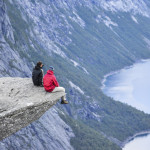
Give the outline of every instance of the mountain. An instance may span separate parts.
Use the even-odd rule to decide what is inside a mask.
[[[146,114],[127,105],[117,102],[103,94],[100,88],[103,77],[106,74],[130,65],[139,60],[150,58],[150,4],[148,0],[67,0],[29,0],[24,1],[10,0],[0,0],[0,56],[1,54],[0,76],[8,76],[31,77],[31,71],[35,63],[40,60],[45,64],[44,73],[53,64],[56,76],[61,86],[66,88],[69,105],[63,106],[58,103],[55,108],[57,116],[51,117],[51,109],[39,120],[24,128],[15,134],[1,141],[0,145],[0,149],[57,149],[59,145],[59,149],[67,149],[59,144],[65,137],[69,145],[70,149],[94,149],[113,150],[121,149],[122,142],[130,136],[141,131],[150,129],[150,115]],[[61,128],[60,132],[55,132],[52,127],[47,125],[46,121],[53,123],[53,127]],[[66,135],[71,129],[75,136],[60,136],[62,132]],[[70,129],[65,128],[62,123]]]

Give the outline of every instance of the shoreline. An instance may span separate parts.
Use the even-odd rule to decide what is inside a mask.
[[[129,137],[124,141],[121,143],[120,147],[122,148],[128,143],[136,138],[136,137],[141,136],[145,136],[150,134],[150,130],[145,130],[147,131],[142,131],[134,134],[134,135]]]
[[[105,86],[105,84],[104,84],[108,76],[110,76],[118,73],[122,71],[122,70],[129,69],[133,67],[135,67],[133,66],[139,63],[143,63],[149,61],[150,61],[150,59],[140,59],[142,60],[138,60],[134,63],[132,65],[126,66],[124,68],[116,70],[117,71],[112,71],[109,73],[105,75],[104,76],[101,83],[102,83],[102,86],[100,88],[102,91]]]
[[[139,63],[144,63],[148,61],[150,61],[150,59],[142,59],[140,60],[139,60],[132,64],[133,65],[125,66],[124,68],[114,71],[111,72],[105,75],[104,75],[103,79],[101,83],[102,83],[102,86],[100,88],[103,92],[103,88],[104,89],[106,85],[105,84],[106,79],[107,81],[107,77],[118,73],[122,71],[122,70],[129,69],[133,67],[135,67],[133,66]],[[148,130],[147,130],[135,133],[133,136],[126,137],[128,138],[124,141],[122,142],[120,142],[119,146],[122,148],[124,148],[126,144],[133,140],[139,136],[145,136],[150,134],[150,129]]]

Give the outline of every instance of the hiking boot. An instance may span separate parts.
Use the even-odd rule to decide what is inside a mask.
[[[68,101],[64,100],[63,101],[62,99],[61,104],[68,104]]]

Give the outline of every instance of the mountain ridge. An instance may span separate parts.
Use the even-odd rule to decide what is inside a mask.
[[[45,65],[44,72],[48,69],[49,65],[54,65],[56,72],[56,76],[60,83],[66,90],[70,105],[63,107],[57,106],[57,108],[64,112],[65,117],[59,118],[58,120],[64,119],[67,124],[70,125],[74,132],[75,136],[70,140],[76,150],[78,146],[85,148],[86,146],[90,149],[105,145],[103,149],[108,148],[116,150],[116,146],[105,139],[101,133],[101,132],[105,133],[108,137],[112,137],[122,141],[137,132],[144,130],[149,129],[149,115],[143,113],[131,107],[121,103],[115,102],[110,98],[104,95],[100,89],[102,79],[105,74],[122,68],[128,66],[141,59],[145,59],[150,57],[149,45],[150,33],[149,25],[150,21],[149,17],[143,15],[149,6],[149,1],[129,1],[126,5],[122,0],[112,1],[101,1],[109,6],[108,11],[100,6],[100,1],[95,1],[91,0],[87,1],[51,1],[47,0],[41,1],[25,1],[25,3],[16,1],[6,0],[7,1],[2,1],[6,6],[5,14],[9,19],[13,30],[14,40],[16,42],[11,41],[7,36],[4,36],[6,43],[10,48],[8,53],[17,53],[19,58],[13,57],[10,60],[10,55],[4,55],[5,49],[8,51],[7,47],[2,47],[2,62],[8,60],[7,63],[3,63],[3,70],[1,76],[27,76],[31,77],[32,68],[37,61],[41,60]],[[26,129],[30,132],[37,127],[37,133],[41,132],[37,122],[30,128],[25,128],[19,132],[3,141],[3,144],[7,147],[12,145],[8,142],[12,140],[15,145],[15,135],[24,138],[26,135]],[[134,3],[133,8],[129,10],[124,10],[125,6],[129,6],[130,2]],[[88,140],[90,136],[95,140],[94,145],[88,145],[91,141]],[[35,142],[31,140],[26,140],[27,145],[31,145]],[[48,138],[43,136],[43,141],[47,144]],[[142,8],[138,8],[140,2],[142,2],[144,7]],[[24,143],[20,141],[17,147],[21,147]],[[97,145],[97,139],[104,142]],[[116,5],[119,3],[123,4],[123,7]],[[110,7],[115,10],[116,11],[111,11]],[[135,13],[135,9],[140,12]],[[80,139],[84,142],[83,146]],[[82,132],[81,127],[83,130],[86,134]],[[145,14],[149,14],[148,10]],[[47,120],[46,116],[43,120]],[[77,127],[73,125],[77,123]],[[90,134],[88,134],[88,130],[90,130]],[[35,138],[39,138],[38,134]],[[146,9],[143,11],[146,4]]]

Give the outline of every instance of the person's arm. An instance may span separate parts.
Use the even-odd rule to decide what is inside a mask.
[[[39,84],[42,85],[43,85],[43,72],[42,69],[39,75]]]
[[[57,81],[55,76],[54,75],[53,81],[55,86],[58,87],[59,87],[59,83]]]

